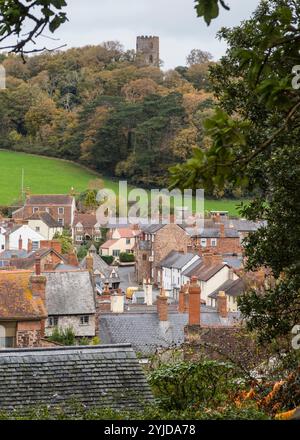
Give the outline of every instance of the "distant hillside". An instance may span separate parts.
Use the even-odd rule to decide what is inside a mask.
[[[0,56],[7,73],[7,89],[0,92],[0,148],[15,150],[74,160],[96,168],[100,172],[113,176],[125,177],[135,184],[166,186],[169,178],[168,169],[171,165],[184,161],[191,156],[193,147],[205,145],[202,122],[214,105],[209,89],[208,71],[211,64],[210,54],[194,51],[188,65],[165,72],[156,67],[141,64],[134,51],[125,51],[119,42],[108,42],[101,45],[70,49],[64,52],[45,53],[29,57],[26,64],[16,55]]]
[[[28,154],[5,151],[0,151],[0,205],[7,205],[16,201],[20,196],[21,191],[22,169],[24,169],[24,189],[29,188],[32,194],[50,194],[69,193],[72,186],[76,192],[84,191],[88,188],[89,182],[100,177],[103,181],[105,187],[110,188],[118,193],[118,183],[110,179],[98,175],[93,172],[81,167],[77,164],[58,159],[36,156]],[[205,200],[205,210],[228,210],[232,216],[237,214],[236,206],[240,201],[224,200]]]

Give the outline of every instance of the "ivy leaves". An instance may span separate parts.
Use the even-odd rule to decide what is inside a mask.
[[[228,10],[230,9],[226,3],[222,0],[196,0],[196,3],[195,8],[197,12],[198,17],[204,17],[205,22],[209,25],[213,19],[217,18],[219,14],[220,9],[219,5],[221,5],[224,9]]]

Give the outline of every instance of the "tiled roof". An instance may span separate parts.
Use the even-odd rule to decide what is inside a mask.
[[[183,275],[189,277],[195,276],[200,280],[205,282],[212,278],[213,276],[226,266],[228,266],[224,263],[221,263],[216,265],[212,265],[203,263],[203,261],[199,261],[194,264],[183,272]]]
[[[30,278],[33,274],[30,272],[22,272],[10,271],[8,272],[0,272],[0,319],[10,319],[14,320],[23,319],[34,319],[32,320],[41,319],[47,316],[47,313],[44,305],[41,299],[33,296],[30,286]]]
[[[237,297],[241,295],[245,290],[245,283],[243,279],[238,279],[236,280],[228,280],[224,283],[216,290],[209,295],[210,298],[218,299],[217,298],[220,291],[224,291],[228,296]]]
[[[47,407],[60,406],[68,408],[68,404],[75,402],[82,403],[88,408],[103,407],[117,409],[139,409],[152,400],[152,394],[141,367],[132,348],[128,345],[104,345],[100,346],[64,347],[58,348],[5,350],[0,352],[0,369],[1,373],[0,390],[0,410],[5,411],[16,410],[23,414],[27,413],[34,407]]]
[[[37,212],[35,213],[26,220],[40,220],[44,222],[48,227],[53,228],[61,227],[61,226],[49,213],[45,212]]]
[[[73,202],[74,197],[69,195],[31,195],[27,197],[26,201],[26,205],[32,206],[37,205],[71,205]]]
[[[129,227],[127,228],[116,228],[116,230],[119,234],[121,239],[122,238],[134,238],[135,236],[135,234],[133,230]]]
[[[157,349],[181,345],[184,341],[184,328],[188,323],[188,313],[181,314],[176,312],[169,314],[167,322],[160,322],[155,311],[143,312],[141,308],[141,312],[118,314],[119,315],[109,314],[101,314],[100,323],[100,338],[103,343],[130,343],[136,351],[146,355],[153,354]],[[205,306],[201,306],[201,324],[207,326],[231,326],[237,324],[239,320],[239,313],[229,313],[228,318],[221,318],[215,309]]]
[[[76,226],[79,222],[85,228],[93,228],[97,223],[97,219],[95,214],[89,214],[77,213],[74,218],[73,227],[77,227]]]
[[[89,273],[86,271],[74,271],[45,272],[44,274],[47,279],[46,290],[46,306],[49,315],[68,315],[91,314],[95,314],[95,305],[94,292]]]
[[[174,251],[171,251],[166,258],[163,259],[158,265],[158,267],[181,269],[192,260],[196,257],[196,255],[191,253],[182,253]]]
[[[108,249],[112,246],[117,243],[119,239],[112,239],[105,242],[105,243],[101,245],[101,248],[104,249]]]

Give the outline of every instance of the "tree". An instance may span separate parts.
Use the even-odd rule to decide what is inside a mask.
[[[212,54],[206,51],[203,51],[199,49],[193,49],[187,57],[187,64],[188,66],[192,66],[196,64],[205,64],[212,60],[213,58]]]
[[[54,240],[58,240],[61,244],[62,248],[62,254],[67,254],[73,251],[73,244],[72,237],[69,231],[67,230],[65,230],[61,233],[63,234],[56,233],[53,238]]]
[[[299,225],[300,207],[298,193],[300,186],[299,148],[298,144],[300,121],[300,93],[293,86],[293,70],[299,59],[300,37],[298,26],[300,15],[299,3],[291,0],[263,0],[251,19],[234,29],[222,29],[219,35],[227,41],[229,48],[221,63],[211,69],[211,81],[219,106],[214,115],[205,122],[206,133],[211,139],[211,147],[207,150],[195,148],[193,157],[182,166],[178,165],[171,170],[173,186],[194,187],[201,185],[208,189],[223,188],[227,184],[242,186],[248,190],[256,189],[258,194],[250,205],[241,209],[242,215],[253,220],[266,220],[267,224],[257,232],[251,233],[245,244],[248,270],[255,270],[262,265],[270,269],[275,281],[263,290],[255,290],[242,297],[240,307],[248,319],[250,327],[259,331],[262,341],[289,334],[299,319],[300,301],[300,279],[299,274],[300,260]]]
[[[0,48],[1,50],[8,49],[15,53],[20,53],[24,59],[24,54],[31,52],[37,52],[45,49],[26,50],[27,43],[35,43],[35,40],[47,29],[52,33],[68,20],[66,14],[63,10],[67,5],[66,0],[27,0],[26,5],[20,1],[12,0],[1,0],[0,5],[0,43],[9,37],[18,37],[18,42],[14,44],[9,44]],[[30,29],[26,34],[22,34],[25,22],[29,23]]]

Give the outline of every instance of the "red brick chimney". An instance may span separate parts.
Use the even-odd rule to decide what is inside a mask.
[[[200,326],[200,317],[201,297],[201,291],[200,287],[197,282],[197,277],[192,277],[191,284],[189,288],[189,326]]]
[[[220,223],[219,225],[220,229],[220,237],[223,238],[225,237],[225,227],[224,223]]]
[[[159,319],[159,321],[164,322],[168,321],[168,299],[163,288],[160,290],[160,294],[157,297],[157,311]]]
[[[227,297],[224,291],[220,291],[218,295],[217,302],[217,309],[220,316],[220,317],[225,318],[229,317],[228,316],[227,303]]]
[[[206,251],[208,252],[203,253],[202,257],[203,261],[204,264],[207,265],[212,265],[213,255],[210,251]]]
[[[23,244],[22,237],[20,234],[18,244],[19,251],[20,250],[24,249],[23,248]]]
[[[40,257],[36,257],[35,260],[35,274],[36,276],[40,276],[41,274],[41,261]]]
[[[28,240],[27,249],[28,253],[31,253],[32,251],[32,242],[29,238]]]
[[[185,293],[186,285],[182,285],[179,292],[179,302],[178,309],[179,313],[184,313],[185,311]]]
[[[79,265],[78,261],[77,256],[74,252],[70,252],[68,255],[68,264],[75,267],[78,267]]]
[[[40,248],[45,249],[51,249],[51,248],[57,252],[57,253],[61,254],[62,252],[62,246],[60,241],[58,240],[42,240],[40,243]]]

